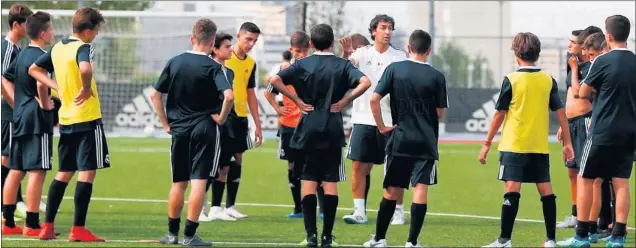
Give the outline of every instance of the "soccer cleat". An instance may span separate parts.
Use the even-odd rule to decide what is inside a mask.
[[[406,223],[406,219],[403,212],[401,211],[397,211],[397,209],[394,213],[394,214],[391,221],[391,225],[403,225]]]
[[[383,239],[376,241],[374,236],[372,236],[371,239],[363,244],[363,247],[387,247],[387,243],[386,239]]]
[[[599,237],[598,239],[598,234],[596,233],[592,234],[589,234],[589,242],[592,243],[598,243]]]
[[[304,216],[303,212],[297,212],[299,213],[294,212],[292,213],[288,215],[287,214],[287,218],[292,219],[299,218],[303,218]]]
[[[19,226],[16,223],[15,227],[12,228],[7,226],[3,223],[2,230],[2,235],[22,235],[23,233],[23,229]]]
[[[91,231],[82,226],[73,226],[69,235],[69,241],[72,242],[105,242],[105,240],[104,239],[94,235]]]
[[[317,236],[316,234],[308,234],[305,240],[302,241],[299,245],[303,247],[318,247],[318,243]]]
[[[195,236],[189,237],[185,236],[182,242],[183,246],[212,246],[212,242],[203,241],[201,238],[196,235],[193,235]]]
[[[224,211],[230,216],[236,219],[247,218],[248,216],[239,212],[236,208],[237,207],[233,206],[229,208],[224,209],[226,210]]]
[[[562,247],[584,247],[588,248],[590,247],[590,243],[589,238],[581,238],[577,236],[570,238],[563,241],[561,241],[557,242],[557,246]]]
[[[46,210],[46,206],[47,206],[44,202],[40,202],[39,209],[40,212],[44,212],[45,214]]]
[[[512,247],[512,245],[511,240],[509,240],[504,243],[500,243],[499,240],[499,238],[492,243],[488,245],[481,247],[492,247],[497,248]]]
[[[419,248],[424,247],[420,244],[419,240],[415,245],[410,242],[407,241],[405,245],[406,248]]]
[[[198,221],[201,222],[207,222],[212,221],[204,214],[206,213],[202,211],[199,216]]]
[[[551,248],[556,247],[556,242],[553,240],[548,240],[544,242],[542,247],[545,248]]]
[[[168,234],[161,238],[159,241],[160,244],[170,244],[174,245],[178,244],[178,236],[174,234],[170,233],[168,233]]]
[[[56,239],[56,235],[57,236],[55,231],[54,224],[52,223],[44,223],[42,226],[41,231],[39,235],[39,239],[42,240],[51,240]]]
[[[15,217],[21,219],[26,219],[27,208],[24,202],[17,202],[16,205]]]
[[[623,238],[610,238],[607,243],[606,246],[607,247],[625,247],[625,237],[621,237]]]
[[[212,207],[207,217],[211,221],[217,220],[226,221],[236,221],[236,219],[231,216],[225,211],[220,207]]]
[[[321,247],[325,247],[328,248],[333,247],[337,247],[339,246],[335,241],[334,242],[335,238],[333,235],[329,236],[323,235],[321,241]]]
[[[577,223],[577,217],[575,216],[567,216],[563,221],[563,222],[557,224],[556,228],[572,228],[576,227]]]
[[[355,213],[350,215],[345,215],[343,218],[344,222],[348,224],[368,224],[368,219],[366,215],[362,215],[356,214]]]
[[[611,231],[608,229],[602,230],[602,229],[598,231],[598,239],[602,240],[610,236],[611,236]]]
[[[27,227],[25,226],[23,230],[23,236],[26,237],[39,237],[40,234],[42,229],[40,228],[33,228]]]

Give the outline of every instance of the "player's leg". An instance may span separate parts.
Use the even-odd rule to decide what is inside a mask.
[[[593,183],[592,206],[589,217],[590,223],[589,231],[590,235],[589,238],[591,243],[598,243],[598,221],[602,205],[601,187],[603,180],[600,178],[596,178]]]
[[[418,238],[424,223],[427,211],[427,195],[429,186],[437,184],[437,161],[431,160],[425,160],[423,161],[415,161],[415,167],[412,174],[411,183],[414,186],[413,191],[413,201],[411,205],[411,220],[409,234],[405,247],[422,247],[418,241]]]
[[[300,173],[303,168],[304,162],[302,158],[296,149],[288,148],[286,154],[288,157],[288,180],[292,197],[294,204],[294,210],[292,214],[288,215],[288,218],[302,218],[303,216],[301,200],[301,188]]]
[[[354,124],[351,133],[349,143],[347,150],[347,158],[352,160],[352,172],[351,187],[354,206],[354,210],[352,214],[343,216],[343,220],[348,224],[368,224],[368,219],[366,215],[366,202],[365,191],[367,183],[367,175],[375,160],[377,151],[376,147],[377,139],[376,140],[377,127],[360,124]]]
[[[1,124],[1,163],[1,179],[2,191],[4,191],[5,182],[10,170],[9,170],[8,166],[9,160],[9,155],[11,151],[11,132],[12,134],[11,126],[11,122],[7,121],[2,121]],[[2,200],[2,205],[4,205],[4,200]],[[4,208],[3,211],[4,213]]]
[[[612,183],[616,194],[616,221],[613,227],[611,237],[608,241],[607,247],[625,247],[625,239],[627,232],[627,226],[626,226],[630,208],[631,201],[630,186],[629,180],[633,169],[634,150],[636,150],[633,146],[627,146],[623,147],[614,147],[616,154],[610,162],[615,165],[611,170],[609,175],[612,179]]]
[[[406,218],[404,212],[404,190],[400,190],[397,194],[398,194],[396,209],[391,221],[391,225],[402,225],[406,224]]]
[[[306,239],[301,242],[300,246],[314,247],[318,247],[317,226],[316,221],[317,217],[316,213],[316,209],[318,205],[318,199],[316,195],[320,180],[322,176],[322,166],[317,166],[318,163],[312,161],[319,157],[314,151],[308,150],[301,150],[306,159],[306,163],[300,177],[302,181],[302,199],[301,201],[303,213],[304,224],[306,235]]]
[[[185,192],[187,188],[190,174],[190,169],[188,157],[189,153],[189,139],[182,137],[172,136],[171,141],[170,162],[171,160],[171,174],[172,182],[168,202],[168,234],[163,237],[159,240],[161,244],[178,244],[178,237],[181,220],[181,214],[184,204]]]
[[[534,182],[541,198],[544,221],[546,232],[546,238],[542,246],[543,247],[556,247],[556,235],[557,213],[556,195],[554,193],[552,187],[550,173],[550,163],[548,154],[531,154],[531,162],[533,165],[526,168],[525,174],[528,180],[524,182]]]
[[[14,138],[10,141],[12,142],[11,149],[11,160],[8,165],[9,172],[5,182],[5,186],[2,193],[3,203],[3,208],[2,210],[4,221],[2,228],[2,235],[21,235],[23,231],[22,228],[15,223],[14,214],[16,212],[17,194],[17,190],[24,176],[25,172],[22,161],[22,137]]]
[[[322,178],[320,178],[325,194],[323,199],[324,201],[324,209],[323,230],[321,236],[321,247],[330,247],[338,245],[334,242],[333,231],[339,199],[337,187],[337,183],[346,181],[346,170],[344,162],[344,158],[342,148],[334,148],[336,149],[331,149],[319,151],[318,154],[322,159],[314,159],[317,163],[313,166],[319,166],[318,163],[322,164],[323,169]]]
[[[612,199],[610,185],[610,180],[603,180],[600,191],[601,197],[601,206],[599,219],[598,226],[598,238],[601,239],[608,237],[611,234],[608,226],[612,223],[611,200]]]
[[[235,161],[230,163],[230,169],[228,173],[227,185],[226,212],[231,216],[237,219],[249,217],[248,216],[239,212],[235,205],[238,194],[241,179],[243,160],[243,153],[249,149],[251,149],[253,143],[249,134],[248,118],[239,118],[235,127],[234,131],[237,136],[237,141],[238,141],[234,155]]]
[[[27,192],[26,190],[27,202],[27,213],[23,235],[29,237],[38,237],[41,232],[39,216],[39,210],[43,188],[43,184],[45,180],[47,171],[51,170],[52,166],[52,145],[53,139],[52,134],[40,134],[34,135],[24,136],[22,146],[22,165],[27,171],[28,175]]]
[[[412,160],[400,157],[395,157],[389,155],[386,160],[385,167],[385,175],[383,183],[384,193],[379,208],[377,218],[375,234],[371,239],[363,244],[366,247],[387,247],[386,234],[395,210],[399,194],[404,188],[408,188],[410,179],[414,166]]]
[[[557,227],[562,228],[575,228],[577,221],[577,207],[576,203],[577,195],[577,176],[579,172],[578,168],[568,168],[568,176],[570,184],[571,202],[572,202],[571,207],[571,214],[565,218],[562,222],[558,223]],[[575,162],[570,163],[574,166],[576,166]]]
[[[234,139],[229,137],[229,128],[231,124],[230,117],[228,117],[229,122],[220,127],[221,135],[221,149],[219,161],[220,166],[214,180],[212,181],[211,206],[208,214],[207,215],[207,219],[211,221],[215,220],[230,221],[236,221],[236,219],[228,215],[221,206],[222,201],[227,183],[227,178],[230,168],[229,166],[232,159],[234,161],[233,155],[236,148],[235,148],[237,141]]]

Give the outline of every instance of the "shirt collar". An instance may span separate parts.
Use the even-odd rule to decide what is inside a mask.
[[[335,55],[331,52],[323,52],[317,51],[312,54],[316,55]]]
[[[536,70],[540,70],[540,68],[536,66],[520,66],[519,65],[518,70],[527,69]]]
[[[629,49],[627,48],[613,48],[610,50],[616,50],[629,51]]]
[[[428,62],[424,62],[420,61],[410,58],[408,58],[408,60],[413,62],[421,64],[430,65]]]
[[[75,40],[81,40],[79,38],[72,35],[68,37],[68,39]]]
[[[17,46],[19,49],[20,47],[20,45],[12,42],[7,35],[6,37],[5,35],[5,40],[6,40],[11,44]]]
[[[185,52],[198,55],[209,56],[204,53],[205,52],[200,52],[189,50]]]
[[[39,48],[41,50],[45,52],[46,52],[43,48],[37,45],[33,44],[29,44],[29,47]]]

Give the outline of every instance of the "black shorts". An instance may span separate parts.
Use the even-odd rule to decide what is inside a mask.
[[[197,124],[187,133],[172,136],[171,151],[172,182],[184,182],[196,179],[207,179],[215,176],[218,171],[221,151],[220,132],[218,125],[210,118],[205,118]]]
[[[618,178],[630,178],[634,159],[634,152],[636,148],[634,144],[630,144],[622,146],[614,146],[594,145],[590,136],[586,144],[581,160],[581,167],[579,173],[583,178],[592,179],[601,178],[605,179]]]
[[[249,122],[247,117],[239,117],[233,116],[235,117],[228,117],[226,124],[232,129],[231,131],[233,135],[232,144],[233,153],[242,153],[248,150],[253,148],[254,144],[249,134]]]
[[[59,111],[61,107],[61,101],[57,98],[52,98],[53,104],[54,102],[53,120],[53,126],[57,126],[59,123]]]
[[[291,139],[294,133],[295,128],[287,127],[281,125],[278,132],[279,141],[278,152],[278,158],[282,160],[286,160],[291,163],[295,162],[295,161],[299,160],[298,156],[299,156],[298,150],[290,147]]]
[[[15,170],[23,171],[40,170],[49,171],[53,165],[53,134],[36,134],[34,135],[26,135],[18,137],[13,137],[13,142],[11,146],[11,153],[8,168]]]
[[[65,133],[60,134],[60,138],[58,146],[59,160],[59,171],[63,172],[86,171],[108,168],[110,168],[110,158],[105,134],[104,134],[102,125],[97,125],[94,130],[71,133],[63,134]]]
[[[351,132],[347,154],[348,159],[365,163],[382,164],[385,158],[385,150],[387,142],[387,137],[381,134],[376,126],[360,124],[354,124]]]
[[[341,182],[346,180],[346,170],[342,154],[342,148],[333,148],[335,149],[321,150],[299,150],[303,155],[302,171],[299,178],[302,180],[318,182]]]
[[[9,156],[11,152],[12,129],[12,122],[8,121],[1,121],[1,150],[2,148],[1,155],[4,156]]]
[[[500,164],[498,175],[498,179],[502,181],[509,181],[527,183],[546,183],[551,181],[549,163],[549,154],[527,153],[500,152],[499,160]]]
[[[398,187],[406,189],[409,189],[409,184],[414,187],[418,184],[433,185],[437,184],[437,160],[427,160],[416,158],[393,156],[389,155],[386,159],[385,166],[385,172],[383,186],[385,189],[389,187]]]
[[[586,141],[589,128],[591,121],[591,111],[589,113],[572,118],[568,120],[571,139],[575,157],[573,161],[565,164],[567,168],[580,168],[581,155],[583,150],[583,147]]]

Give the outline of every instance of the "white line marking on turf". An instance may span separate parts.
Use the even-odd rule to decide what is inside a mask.
[[[167,203],[167,200],[151,199],[120,198],[100,197],[92,197],[91,200],[98,201],[125,202],[153,203]],[[442,213],[428,212],[427,211],[427,215],[436,216],[454,217],[461,218],[483,219],[494,220],[500,220],[500,217],[465,214]],[[264,207],[289,208],[293,208],[293,205],[283,204],[252,203],[235,203],[239,206]],[[544,220],[527,219],[523,218],[517,218],[516,221],[534,223],[544,223]],[[353,208],[338,208],[339,211],[353,211]],[[379,210],[373,209],[367,209],[367,211],[372,212],[376,212]],[[73,200],[73,197],[64,197],[64,200]],[[629,230],[636,230],[636,228],[632,227],[628,227]],[[409,211],[405,211],[405,214],[410,214]],[[43,198],[47,198],[44,195]]]
[[[170,153],[170,148],[154,147],[115,147],[110,150],[110,152],[131,153]],[[478,152],[477,150],[463,149],[465,150],[459,149],[440,149],[438,153],[445,154],[477,154]],[[279,149],[271,148],[258,148],[250,150],[250,152],[263,153],[277,153]]]
[[[298,246],[298,243],[273,243],[251,242],[237,242],[215,241],[211,241],[216,245],[238,245],[261,246]],[[106,240],[106,243],[142,243],[155,244],[159,244],[158,240],[153,242],[142,240]],[[19,238],[2,238],[2,241],[41,241],[37,239]],[[54,240],[42,241],[45,242],[69,242],[64,239],[56,239]],[[343,245],[346,246],[361,246],[359,245]],[[96,244],[98,243],[93,243]]]

